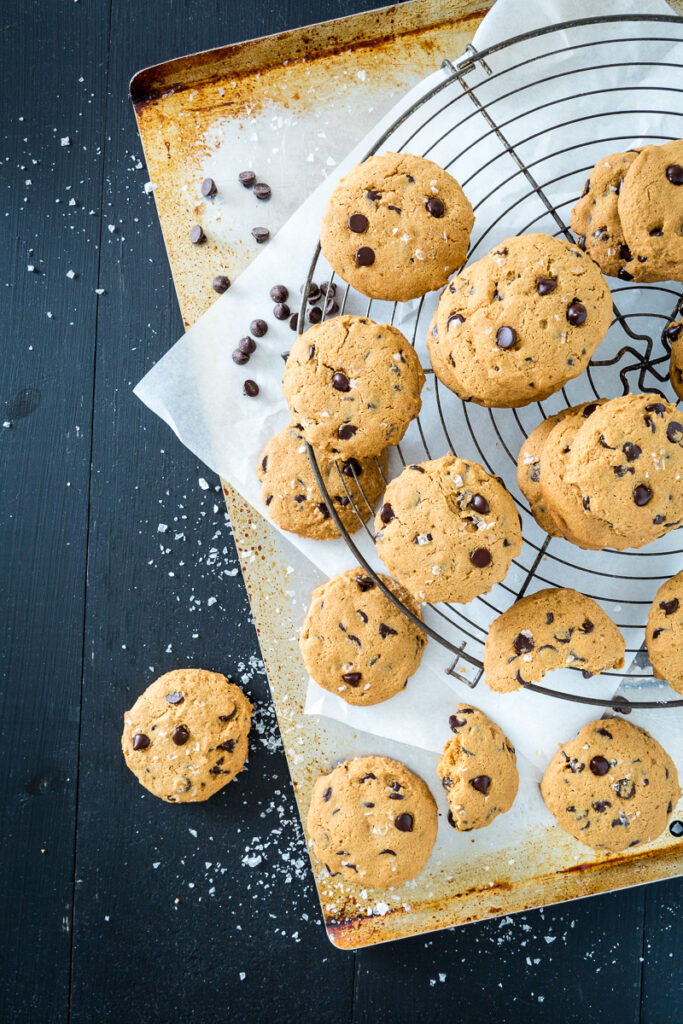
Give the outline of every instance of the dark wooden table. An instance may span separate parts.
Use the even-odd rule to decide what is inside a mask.
[[[130,390],[183,330],[152,199],[142,190],[146,175],[126,85],[136,69],[181,54],[369,8],[373,0],[282,0],[277,4],[232,0],[3,0],[0,18],[3,239],[0,249],[3,325],[0,383],[1,728],[6,780],[2,786],[2,1022],[212,1022],[273,1020],[284,1022],[457,1020],[467,1022],[665,1022],[679,1013],[683,998],[682,883],[673,881],[352,954],[329,946],[319,916],[305,850],[245,592],[220,495],[198,485],[205,471]],[[237,784],[205,804],[170,807],[145,794],[125,767],[119,745],[123,711],[157,674],[183,664],[215,668],[243,681],[259,712],[249,768]]]

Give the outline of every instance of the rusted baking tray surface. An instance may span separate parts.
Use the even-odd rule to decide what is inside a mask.
[[[274,234],[307,195],[404,92],[440,66],[443,56],[456,57],[470,40],[491,3],[442,0],[417,1],[174,60],[138,73],[130,88],[185,325],[193,324],[217,297],[210,284],[219,272],[234,278],[260,251],[249,230],[258,222]],[[314,874],[328,935],[338,947],[351,948],[682,874],[683,848],[662,840],[641,856],[595,856],[558,830],[538,822],[520,839],[519,828],[502,824],[493,837],[456,834],[441,820],[437,844],[426,870],[413,882],[386,892],[368,891],[331,877],[314,861]],[[313,780],[339,758],[374,752],[399,758],[434,786],[436,755],[350,731],[340,723],[303,716],[307,680],[295,638],[313,587],[321,581],[321,574],[228,486],[223,486],[300,811],[305,818]],[[227,151],[235,171],[254,166],[274,190],[271,202],[246,214],[233,203],[209,203],[199,192],[202,179],[225,165]],[[198,247],[188,243],[189,228],[197,221],[209,227],[207,241]]]

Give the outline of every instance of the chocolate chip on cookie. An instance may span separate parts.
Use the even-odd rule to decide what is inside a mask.
[[[683,572],[680,572],[664,583],[658,590],[649,612],[646,633],[646,642],[655,677],[666,680],[673,689],[683,694]]]

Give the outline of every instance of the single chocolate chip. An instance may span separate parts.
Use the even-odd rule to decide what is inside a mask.
[[[232,353],[232,358],[234,362],[238,365],[244,365],[249,362],[250,357],[249,354],[244,352],[237,347]]]
[[[379,855],[389,855],[396,856],[396,852],[390,849],[384,849],[379,852]]]
[[[276,303],[273,310],[273,314],[277,320],[283,321],[289,318],[291,314],[289,306],[286,303],[282,302],[280,303]]]
[[[388,636],[393,635],[397,635],[397,630],[396,630],[384,623],[380,623],[379,628],[379,633],[380,637],[384,639]]]
[[[582,303],[575,299],[567,308],[566,318],[571,325],[576,327],[581,326],[585,323],[587,316],[587,312],[585,307]]]
[[[370,189],[366,191],[366,196],[369,200],[374,201],[378,201],[381,197],[381,193],[376,190]]]
[[[363,233],[368,229],[369,223],[367,218],[363,214],[355,213],[348,218],[348,228],[355,233]]]
[[[591,416],[595,412],[598,407],[598,403],[591,403],[585,407],[582,414],[583,418],[587,418]]]
[[[631,467],[620,465],[613,467],[613,471],[616,477],[621,478],[628,473],[634,474],[635,470]]]
[[[148,736],[143,733],[136,733],[133,737],[133,749],[136,751],[146,749],[150,744],[150,740]]]
[[[256,342],[249,336],[245,336],[238,341],[238,349],[242,352],[248,355],[252,354],[256,349]]]
[[[258,200],[266,200],[270,198],[271,194],[271,190],[270,186],[262,182],[258,182],[254,184],[253,189],[254,194]]]
[[[323,796],[323,801],[327,802],[329,801],[332,795],[332,789],[333,788],[329,787],[324,790],[322,797]]]
[[[580,628],[581,632],[585,634],[589,634],[593,632],[595,627],[592,621],[588,619],[585,619]]]
[[[528,636],[524,633],[520,633],[513,639],[513,646],[518,655],[519,654],[528,653],[534,649],[534,641],[532,637]]]
[[[664,522],[665,517],[663,515],[659,514],[654,517],[653,518],[653,524],[656,525],[662,525],[660,524]]]
[[[257,337],[263,337],[267,333],[268,327],[266,322],[261,319],[256,319],[251,322],[249,327],[250,333]]]
[[[557,280],[552,278],[538,277],[536,282],[538,295],[544,296],[553,292],[557,286]]]
[[[668,424],[666,434],[667,432],[667,439],[672,443],[679,443],[683,437],[683,424],[676,421],[673,421]]]
[[[663,232],[662,228],[653,228],[653,229],[649,231],[650,238],[651,237],[659,237],[663,236]]]
[[[375,260],[375,254],[372,248],[365,246],[358,248],[355,254],[355,261],[360,266],[369,266],[373,264]]]
[[[644,506],[653,498],[653,491],[645,485],[640,484],[636,486],[633,492],[633,500],[637,506]]]
[[[171,735],[173,742],[177,745],[184,745],[189,738],[189,730],[183,725],[178,725],[173,731]]]
[[[482,569],[488,566],[492,562],[492,557],[489,550],[485,548],[478,548],[470,553],[470,562],[476,567]]]
[[[604,776],[609,770],[609,763],[606,758],[600,755],[597,755],[591,759],[589,767],[592,773],[597,776]]]
[[[611,802],[606,800],[592,802],[592,806],[595,811],[599,813],[603,813],[607,809],[612,806]]]
[[[228,714],[224,715],[218,715],[219,720],[225,722],[230,721],[234,719],[237,713],[237,708],[238,707],[234,706],[232,711]]]
[[[652,636],[654,640],[658,639],[659,637],[664,631],[662,628],[658,628],[653,631],[653,632]]]
[[[413,822],[414,820],[412,814],[408,813],[399,814],[394,821],[395,827],[402,832],[412,832],[413,828]]]
[[[268,228],[258,226],[251,229],[251,233],[257,244],[262,244],[266,242],[270,236],[270,232]]]
[[[619,243],[619,255],[622,260],[626,262],[630,262],[633,258],[632,254],[628,245],[624,243]]]
[[[674,598],[668,601],[663,601],[659,602],[659,606],[664,612],[666,616],[672,615],[678,610],[679,606],[679,598]]]
[[[597,734],[601,735],[612,740],[613,736],[606,728],[603,727],[596,730]]]
[[[617,781],[613,787],[618,796],[622,799],[627,800],[632,798],[635,796],[636,788],[635,782],[632,780],[623,778]]]
[[[209,198],[214,197],[217,192],[217,187],[215,182],[211,177],[207,177],[202,182],[200,187],[201,193],[204,197]]]
[[[345,461],[342,467],[342,473],[350,477],[361,475],[363,471],[360,462],[356,459],[352,457]]]
[[[249,170],[247,171],[239,172],[238,179],[243,186],[247,188],[251,188],[254,184],[256,180],[256,175],[253,171]]]
[[[289,321],[289,325],[291,330],[297,332],[298,328],[299,313],[295,313],[290,316]],[[289,352],[284,355],[285,362],[289,354]]]
[[[445,209],[443,201],[437,197],[432,197],[427,200],[425,205],[428,212],[435,218],[440,218],[444,216]]]
[[[678,186],[683,184],[683,166],[676,164],[670,164],[666,170],[666,177],[671,184]]]
[[[678,323],[674,323],[665,329],[665,334],[668,339],[672,341],[677,340],[683,328],[683,324]]]
[[[472,509],[483,515],[490,513],[490,505],[486,498],[479,494],[475,494],[472,498],[470,504]]]
[[[664,404],[660,402],[649,403],[645,408],[646,412],[652,412],[656,414],[661,417],[663,417],[666,410]]]
[[[233,752],[235,747],[235,739],[229,739],[219,744],[217,748],[225,750],[228,752]]]
[[[350,391],[350,383],[347,376],[342,371],[337,371],[332,378],[332,385],[335,390],[342,392],[346,392]]]
[[[361,680],[362,674],[359,672],[351,672],[342,674],[342,678],[345,682],[354,687],[358,686]]]
[[[329,298],[325,305],[325,315],[330,316],[335,315],[339,310],[339,306],[334,298]]]
[[[457,729],[467,724],[466,719],[462,718],[458,718],[457,714],[453,714],[449,716],[449,725],[452,731],[456,733]]]
[[[496,342],[499,347],[504,350],[510,349],[515,345],[517,336],[515,330],[508,326],[501,326],[496,333]]]
[[[324,519],[328,519],[330,517],[330,513],[325,503],[321,502],[316,505],[316,510],[322,515]]]
[[[618,278],[625,281],[631,281],[634,279],[633,275],[629,273],[626,269],[622,267],[618,270],[617,275]]]
[[[551,612],[547,612],[546,615],[546,623],[551,625],[554,621],[554,614]]]
[[[325,281],[321,283],[319,289],[322,295],[327,295],[328,297],[332,297],[336,296],[336,285],[331,282]]]
[[[251,379],[247,379],[244,383],[243,388],[243,393],[248,397],[256,397],[259,393],[259,387],[257,383]]]
[[[375,774],[370,772],[363,775],[360,779],[360,783],[363,783],[368,780],[376,780],[376,776]]]
[[[178,691],[174,691],[166,694],[166,699],[169,704],[174,705],[181,704],[184,700],[184,696],[182,692]]]
[[[337,434],[338,438],[342,440],[348,440],[352,438],[357,432],[357,427],[351,424],[344,424],[338,429]]]
[[[311,282],[306,298],[306,300],[309,305],[314,304],[320,301],[323,295],[322,288],[318,286],[315,282]]]
[[[212,286],[214,291],[219,294],[222,294],[226,292],[230,286],[230,279],[225,275],[218,275],[213,279]]]
[[[465,317],[458,313],[454,313],[448,317],[446,324],[447,331],[450,327],[451,323],[456,323],[460,324],[465,322]]]
[[[583,251],[587,250],[586,249],[586,235],[584,234],[577,237],[576,245]]]
[[[589,178],[585,181],[581,194],[581,198],[582,198],[587,195],[588,192],[590,188],[590,178]]]
[[[395,517],[394,511],[390,503],[384,503],[380,511],[380,518],[383,523],[386,524],[390,523]]]
[[[205,233],[200,225],[195,225],[190,229],[189,236],[190,242],[195,245],[203,243],[206,239]]]
[[[319,324],[322,320],[322,310],[317,306],[311,306],[307,312],[307,319],[309,323],[315,324]]]
[[[627,442],[623,444],[622,450],[628,462],[636,461],[640,456],[642,452],[639,446],[631,442]]]
[[[483,794],[487,794],[490,787],[491,781],[490,777],[486,775],[479,775],[470,780],[470,785],[477,791]]]
[[[374,587],[374,581],[370,577],[366,576],[356,576],[355,580],[361,591],[365,592]]]

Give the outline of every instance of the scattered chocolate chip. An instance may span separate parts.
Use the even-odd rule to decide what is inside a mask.
[[[539,295],[544,296],[553,292],[557,286],[557,279],[540,277],[536,280],[537,291]]]
[[[604,776],[609,770],[609,763],[606,758],[601,755],[597,755],[591,759],[589,767],[592,773],[597,776]]]
[[[318,286],[315,282],[311,282],[306,296],[306,300],[309,305],[314,304],[320,301],[322,297],[322,288]]]
[[[384,503],[380,511],[380,518],[383,524],[388,524],[395,518],[395,514],[393,509],[390,503]]]
[[[332,387],[336,390],[344,393],[350,391],[350,383],[348,378],[342,371],[338,371],[332,375]]]
[[[189,236],[190,242],[195,245],[203,243],[206,239],[205,233],[200,225],[195,225],[190,229]]]
[[[393,635],[397,635],[397,630],[396,630],[384,623],[380,623],[379,628],[379,633],[380,637],[384,639],[388,636]]]
[[[270,236],[270,230],[262,226],[258,226],[251,229],[251,233],[257,244],[262,244],[266,242]]]
[[[333,788],[329,787],[324,790],[322,797],[323,796],[323,801],[327,802],[330,800],[332,793],[332,789]]]
[[[437,197],[432,197],[427,200],[425,205],[428,212],[435,218],[440,218],[444,216],[445,209],[443,201]]]
[[[395,827],[402,832],[412,832],[413,828],[413,822],[414,820],[412,814],[408,813],[399,814],[394,821]]]
[[[243,392],[245,396],[250,397],[254,397],[258,396],[260,390],[258,384],[254,381],[248,378],[244,383],[243,388]]]
[[[215,182],[211,177],[207,177],[201,182],[200,190],[202,195],[207,198],[213,198],[217,193],[217,187]]]
[[[479,494],[475,494],[472,498],[470,504],[472,509],[473,509],[480,514],[484,515],[490,513],[490,505],[486,498]]]
[[[470,785],[477,791],[485,795],[487,794],[490,787],[491,781],[490,777],[486,775],[479,775],[470,780]]]
[[[146,749],[150,744],[150,740],[148,736],[143,733],[136,733],[133,737],[133,749],[136,751]]]
[[[230,286],[230,279],[225,275],[218,275],[213,279],[212,286],[213,290],[218,294],[222,294],[226,292]]]
[[[355,254],[355,261],[360,266],[369,266],[373,264],[375,260],[375,254],[373,249],[367,246],[363,246],[358,249]]]
[[[277,320],[283,321],[289,318],[291,314],[289,306],[286,303],[282,302],[280,303],[276,303],[273,310],[273,314]]]
[[[247,171],[239,172],[238,179],[243,186],[247,188],[251,188],[254,184],[256,180],[256,175],[253,171],[249,170]]]
[[[666,177],[671,184],[678,186],[683,184],[683,166],[676,164],[671,164],[666,169]]]
[[[337,434],[338,438],[342,440],[348,440],[352,438],[357,432],[357,427],[351,424],[344,424],[338,429]]]
[[[178,725],[173,731],[171,735],[173,742],[177,745],[184,745],[189,738],[189,730],[183,725]]]
[[[169,704],[174,705],[178,705],[184,701],[184,696],[182,692],[178,691],[174,691],[166,694],[166,699]]]
[[[361,591],[365,592],[374,587],[374,581],[370,577],[366,576],[356,576],[355,580]]]
[[[356,213],[349,215],[348,222],[349,229],[355,233],[363,233],[368,229],[369,223],[367,218],[363,214]]]
[[[315,324],[319,324],[322,320],[322,310],[317,306],[311,306],[307,312],[307,319],[309,323]],[[297,318],[298,320],[298,313]]]
[[[232,358],[234,362],[238,365],[244,365],[249,362],[250,355],[244,352],[237,348],[232,353]]]
[[[320,289],[321,295],[325,295],[329,298],[336,296],[336,285],[331,282],[325,281],[320,284]]]
[[[587,316],[587,312],[585,307],[582,303],[575,299],[567,308],[566,318],[570,324],[575,327],[581,326],[585,323]]]
[[[488,549],[484,548],[478,548],[470,553],[470,560],[473,565],[478,568],[485,568],[491,563],[492,557]]]
[[[342,674],[342,678],[345,682],[354,687],[358,686],[361,680],[362,674],[359,672],[351,672]]]
[[[261,319],[256,319],[251,322],[249,327],[250,333],[259,338],[264,336],[267,332],[268,328],[267,323]]]
[[[678,610],[679,606],[679,602],[678,598],[674,598],[668,601],[663,601],[659,602],[659,606],[664,612],[666,616],[673,614]]]
[[[525,634],[526,633],[521,632],[513,639],[513,646],[518,655],[519,654],[528,653],[534,649],[534,642],[532,637]]]
[[[256,198],[263,201],[269,199],[271,195],[271,190],[270,186],[262,182],[258,182],[253,185],[253,192]]]
[[[633,500],[637,506],[644,506],[653,498],[653,491],[645,485],[641,484],[635,487],[633,493]]]
[[[510,349],[515,345],[517,336],[515,329],[508,326],[502,326],[497,330],[496,337],[496,342],[499,347],[504,350]]]
[[[330,316],[335,315],[339,310],[339,306],[334,298],[329,298],[325,305],[325,315]]]

